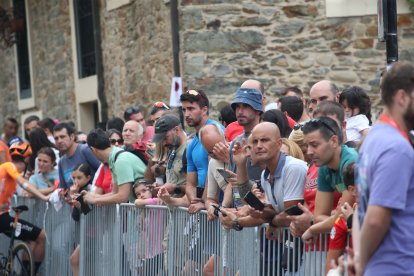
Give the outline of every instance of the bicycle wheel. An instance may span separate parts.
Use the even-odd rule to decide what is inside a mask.
[[[31,250],[27,244],[23,242],[20,242],[15,245],[14,246],[12,251],[11,268],[11,276],[34,276],[34,271],[35,267],[34,265],[34,261]]]

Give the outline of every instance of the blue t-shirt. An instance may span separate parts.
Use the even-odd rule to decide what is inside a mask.
[[[198,132],[190,143],[187,148],[186,154],[187,162],[187,173],[196,172],[198,181],[197,187],[201,187],[204,188],[206,180],[208,168],[208,154],[202,145],[199,139]],[[224,127],[216,121],[209,119],[206,121],[206,125],[212,124],[216,124],[220,126],[224,132]]]
[[[43,189],[51,187],[48,185],[54,185],[55,180],[58,180],[59,178],[58,170],[57,170],[53,168],[53,170],[47,173],[38,173],[33,175],[29,178],[29,182],[35,185],[37,189]]]
[[[73,182],[71,178],[71,174],[76,166],[82,163],[88,164],[92,172],[91,176],[92,178],[100,165],[100,161],[94,156],[87,144],[78,144],[75,152],[70,158],[65,154],[59,161],[58,167],[59,173],[60,187],[66,189],[72,186]]]
[[[368,262],[365,269],[365,275],[414,275],[414,237],[413,233],[414,209],[414,152],[412,147],[394,127],[386,124],[377,124],[371,128],[360,149],[360,156],[358,160],[358,168],[356,181],[359,189],[359,218],[362,226],[368,205],[382,206],[392,210],[392,215],[390,227],[383,240]]]

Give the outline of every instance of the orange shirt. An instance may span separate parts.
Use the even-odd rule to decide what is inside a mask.
[[[11,162],[11,157],[9,153],[9,149],[7,145],[2,141],[0,139],[0,152],[4,152],[4,153],[6,157],[6,162]]]
[[[0,207],[1,205],[0,214],[9,211],[10,199],[16,190],[16,180],[21,176],[14,164],[10,162],[7,162],[0,165]]]

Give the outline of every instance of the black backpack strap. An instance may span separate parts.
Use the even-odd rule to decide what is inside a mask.
[[[117,152],[114,157],[114,163],[115,163],[118,157],[121,153],[126,152],[126,150],[121,150]]]
[[[182,156],[182,168],[180,172],[181,173],[187,173],[187,163],[186,150],[188,149],[185,149]]]

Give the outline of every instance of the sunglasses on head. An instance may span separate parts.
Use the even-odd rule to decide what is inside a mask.
[[[170,109],[165,103],[161,102],[157,102],[155,103],[154,103],[153,107],[161,108]]]
[[[128,116],[133,114],[140,113],[140,109],[137,107],[131,107],[127,108],[125,112]]]
[[[337,135],[336,131],[330,126],[329,125],[328,123],[324,121],[319,118],[316,118],[312,119],[306,122],[306,124],[302,126],[300,126],[300,129],[302,129],[305,125],[310,124],[319,124],[319,123],[323,125],[325,127],[335,135]],[[295,124],[295,126],[294,129],[296,126]]]
[[[110,139],[110,143],[113,145],[117,144],[115,143],[122,144],[123,144],[124,140],[122,138],[120,139]]]
[[[202,94],[199,92],[195,90],[190,90],[186,91],[186,94],[189,94],[193,96],[199,96],[200,98],[204,98],[203,94]]]

